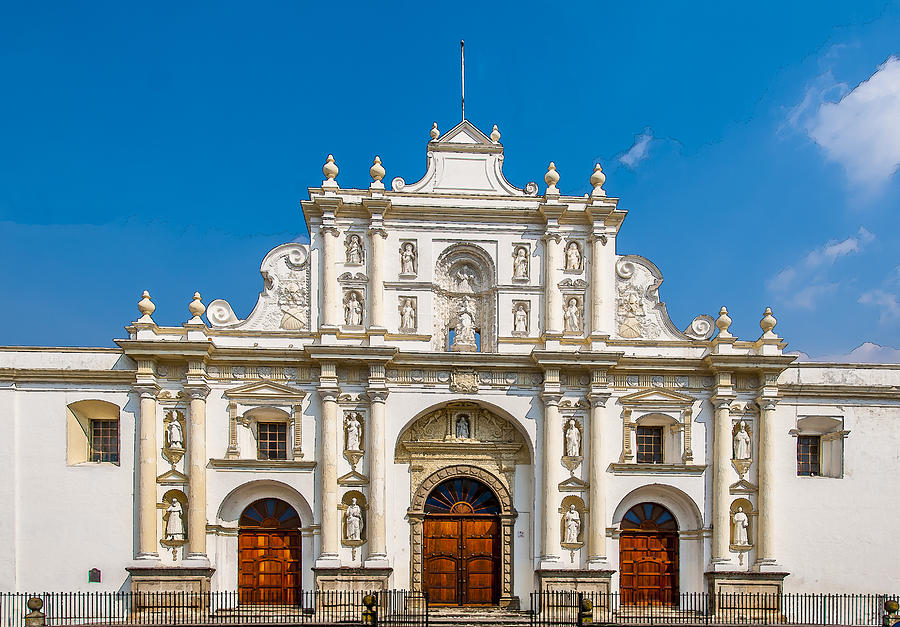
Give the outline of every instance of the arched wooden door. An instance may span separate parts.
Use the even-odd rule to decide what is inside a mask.
[[[622,519],[619,543],[620,586],[623,604],[656,604],[675,605],[678,598],[678,529],[676,519],[665,507],[653,503],[641,503],[631,508]]]
[[[454,478],[439,484],[430,494],[425,505],[423,567],[423,590],[427,593],[429,604],[447,606],[484,606],[497,604],[499,600],[500,582],[500,507],[497,498],[491,490],[477,480],[465,478]]]
[[[300,518],[290,505],[278,499],[269,498],[256,501],[247,507],[242,514],[239,523],[239,597],[241,603],[258,604],[299,604],[301,552],[300,541]]]

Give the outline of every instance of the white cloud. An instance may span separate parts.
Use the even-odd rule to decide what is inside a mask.
[[[872,342],[865,342],[848,353],[836,355],[825,355],[816,357],[812,357],[806,353],[798,351],[790,354],[794,354],[798,355],[798,361],[811,362],[809,361],[830,362],[855,363],[900,363],[900,349],[879,345]]]
[[[650,146],[654,138],[651,128],[647,127],[640,135],[636,136],[633,144],[625,153],[618,157],[618,161],[627,167],[632,169],[640,162],[647,158]]]
[[[900,166],[900,58],[891,56],[867,79],[848,92],[843,83],[834,83],[829,72],[819,77],[808,89],[803,101],[791,111],[787,122],[804,128],[809,137],[821,147],[828,159],[842,165],[851,181],[874,190],[888,181]],[[838,102],[826,101],[830,94],[836,92],[842,96]]]
[[[900,319],[900,300],[898,300],[898,296],[880,289],[875,289],[864,293],[859,297],[858,303],[872,305],[880,308],[879,323],[889,323]]]
[[[839,284],[835,283],[818,283],[806,287],[792,294],[789,300],[790,303],[799,308],[813,310],[821,297],[836,290]]]

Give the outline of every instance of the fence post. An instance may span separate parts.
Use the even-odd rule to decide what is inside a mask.
[[[885,613],[883,617],[883,627],[893,627],[896,625],[900,625],[900,603],[895,599],[889,599],[884,601],[884,609]]]
[[[25,616],[25,627],[43,627],[45,624],[45,615],[41,610],[44,604],[42,599],[38,597],[30,597],[27,602],[27,606],[30,611]]]
[[[362,602],[366,609],[363,612],[363,624],[372,626],[373,627],[377,627],[378,623],[377,597],[373,594],[368,594],[363,597]]]

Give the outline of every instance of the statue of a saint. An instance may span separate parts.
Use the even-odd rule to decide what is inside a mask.
[[[349,299],[345,305],[345,321],[348,326],[362,326],[362,305],[357,296],[356,292],[351,292]]]
[[[739,507],[733,518],[733,528],[734,544],[738,546],[749,546],[748,532],[749,520],[747,516],[743,511],[742,507]]]
[[[565,253],[566,261],[565,270],[581,270],[581,254],[576,242],[570,242]]]
[[[581,332],[581,320],[580,309],[576,298],[571,298],[565,310],[564,321],[564,332],[577,333]]]
[[[469,293],[473,293],[475,285],[475,276],[469,266],[465,266],[456,273],[456,289],[458,292]]]
[[[401,328],[406,329],[416,329],[416,324],[415,319],[416,315],[416,311],[411,299],[406,299],[401,310]]]
[[[528,329],[528,315],[524,305],[520,304],[519,303],[514,314],[514,325],[513,330],[517,333],[527,333]]]
[[[361,442],[361,428],[362,426],[358,414],[350,413],[345,420],[346,428],[346,450],[351,451],[357,451],[361,450],[360,444]]]
[[[456,428],[455,430],[457,438],[466,439],[470,439],[470,428],[469,419],[467,415],[460,415],[456,421]]]
[[[415,267],[416,263],[416,255],[414,245],[408,242],[403,245],[400,252],[401,260],[401,274],[415,275],[416,271]]]
[[[346,507],[345,514],[346,540],[357,541],[361,540],[361,536],[363,528],[363,522],[362,511],[355,498],[351,498],[351,504]]]
[[[581,524],[579,512],[577,511],[576,507],[573,503],[564,515],[565,541],[566,544],[577,544]]]
[[[518,247],[515,252],[515,255],[513,263],[513,279],[528,279],[528,267],[527,250],[523,247]]]
[[[470,298],[466,295],[463,299],[462,306],[458,314],[458,323],[454,340],[454,344],[467,345],[474,346],[476,329],[474,315],[474,307]]]
[[[166,432],[169,448],[176,449],[184,449],[183,432],[182,427],[179,421],[173,418],[167,425]]]
[[[165,536],[166,540],[182,541],[186,539],[183,518],[183,507],[179,500],[173,498],[171,502],[166,509],[168,517],[165,529]]]
[[[356,264],[361,264],[363,261],[363,256],[362,243],[361,238],[355,234],[349,237],[347,243],[347,263]]]
[[[570,457],[577,457],[580,453],[581,435],[576,422],[574,419],[570,419],[565,433],[566,455]]]
[[[740,421],[739,430],[735,433],[733,442],[734,452],[734,459],[741,460],[750,459],[751,455],[751,439],[746,429],[746,425],[744,421]]]

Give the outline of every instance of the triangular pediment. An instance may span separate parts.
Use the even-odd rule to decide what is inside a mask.
[[[691,396],[662,388],[650,388],[624,396],[619,399],[620,405],[664,405],[683,406],[692,404],[695,399]]]
[[[583,492],[589,490],[589,483],[574,476],[571,476],[558,484],[558,489],[563,492]]]
[[[496,146],[489,137],[467,120],[463,120],[452,129],[432,143],[439,145],[442,144],[463,144],[489,146]]]
[[[360,473],[354,469],[350,472],[338,478],[338,484],[342,486],[359,486],[368,485],[369,481],[368,477]]]
[[[162,474],[157,477],[157,482],[164,485],[183,484],[188,482],[187,476],[174,468],[171,469]]]
[[[742,494],[749,494],[756,493],[759,489],[754,485],[745,479],[741,479],[729,487],[729,491],[731,495]]]
[[[235,400],[248,401],[267,401],[271,400],[290,401],[299,401],[303,399],[305,395],[304,391],[274,381],[266,380],[262,380],[233,388],[228,390],[224,393],[227,398]]]

